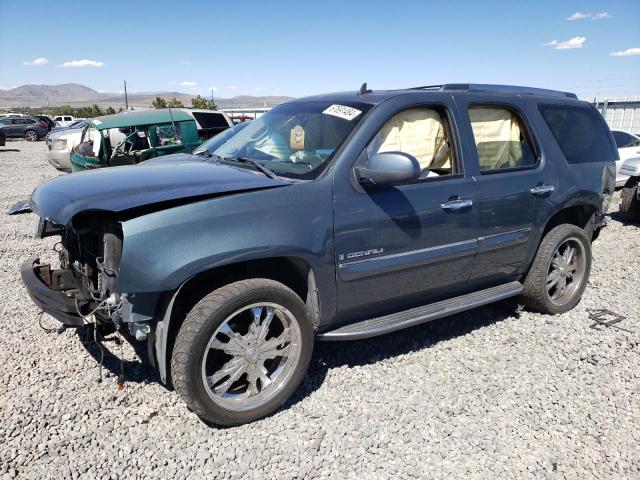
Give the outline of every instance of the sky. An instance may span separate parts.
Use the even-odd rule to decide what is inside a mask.
[[[608,95],[640,95],[640,0],[436,1],[401,0],[235,1],[103,1],[30,0],[28,9],[20,0],[0,0],[0,89],[32,83],[40,84],[79,83],[100,91],[119,92],[126,78],[129,92],[172,91],[226,97],[241,95],[287,95],[296,97],[340,90],[356,90],[365,81],[371,89],[388,89],[447,83],[491,83],[524,85],[573,91],[583,96]]]

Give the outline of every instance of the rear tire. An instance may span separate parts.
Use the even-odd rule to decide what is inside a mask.
[[[563,313],[573,308],[579,303],[589,278],[591,263],[591,244],[584,230],[572,224],[562,224],[549,231],[542,240],[539,246],[538,251],[523,284],[524,289],[522,296],[523,303],[532,309],[547,314],[556,314]]]
[[[30,131],[25,132],[24,137],[27,141],[37,141],[39,137],[38,133],[32,130],[28,130]]]
[[[248,279],[228,284],[208,294],[189,312],[177,335],[171,360],[171,373],[174,386],[189,408],[205,421],[222,426],[231,426],[247,423],[269,415],[278,409],[297,389],[307,370],[313,350],[314,332],[303,302],[292,290],[280,283],[269,279]]]
[[[621,199],[619,207],[620,216],[623,221],[630,222],[640,222],[640,201],[637,196],[638,192],[639,179],[632,176],[626,183],[621,192]]]

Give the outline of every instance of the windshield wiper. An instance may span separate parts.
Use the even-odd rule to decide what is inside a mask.
[[[277,178],[277,175],[271,170],[257,162],[248,158],[242,157],[220,157],[226,161],[236,161],[242,163],[248,163],[254,166],[261,172],[268,177],[272,179]]]

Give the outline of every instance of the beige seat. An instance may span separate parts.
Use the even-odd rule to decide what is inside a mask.
[[[397,151],[408,153],[417,159],[423,172],[433,169],[451,169],[451,156],[446,137],[446,131],[439,113],[435,110],[423,108],[413,108],[400,113],[391,118],[382,128],[370,146],[370,153],[380,153]]]

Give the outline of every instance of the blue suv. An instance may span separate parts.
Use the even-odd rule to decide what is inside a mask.
[[[591,244],[600,229],[615,183],[616,143],[601,116],[591,105],[563,92],[507,86],[452,84],[385,91],[361,90],[303,98],[276,106],[206,156],[185,154],[170,161],[67,175],[45,182],[32,193],[31,207],[37,216],[38,236],[60,236],[59,269],[32,257],[22,265],[22,278],[34,303],[65,325],[77,327],[93,322],[102,333],[118,330],[147,345],[151,363],[158,368],[162,382],[171,382],[194,413],[215,424],[234,425],[252,421],[274,412],[296,391],[310,361],[315,340],[350,340],[380,335],[517,295],[528,307],[550,315],[565,312],[579,303],[591,268]]]

